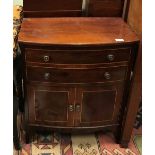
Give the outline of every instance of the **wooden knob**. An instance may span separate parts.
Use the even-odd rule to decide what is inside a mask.
[[[115,57],[113,54],[109,54],[108,56],[107,54],[107,59],[110,61],[114,61]]]
[[[74,105],[70,104],[69,107],[69,111],[72,112],[74,111]]]
[[[109,80],[110,78],[111,80],[111,76],[109,72],[105,72],[104,75],[105,79]]]
[[[45,80],[49,80],[50,76],[50,73],[46,73],[45,72],[44,77]]]
[[[79,104],[77,104],[76,107],[76,112],[80,112],[81,110],[81,108]]]
[[[49,60],[49,56],[45,56],[43,57],[44,61],[44,62],[48,62]]]

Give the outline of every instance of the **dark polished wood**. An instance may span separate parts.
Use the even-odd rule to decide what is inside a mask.
[[[126,109],[128,92],[129,92],[131,72],[133,69],[137,53],[137,46],[139,41],[135,34],[130,29],[124,21],[120,18],[38,18],[36,19],[29,18],[24,19],[19,37],[20,46],[22,50],[23,63],[25,98],[25,119],[27,135],[27,140],[34,131],[43,130],[55,130],[63,132],[78,132],[95,131],[110,128],[111,132],[115,128],[120,127],[124,116],[122,111]]]
[[[73,115],[74,109],[71,109],[71,105],[73,105],[74,101],[74,92],[73,88],[69,87],[66,88],[58,87],[47,86],[45,87],[37,85],[31,85],[27,87],[27,93],[29,112],[29,123],[32,124],[48,125],[59,126],[73,126]]]
[[[24,17],[28,18],[27,17],[61,17],[66,16],[70,17],[77,16],[81,16],[82,12],[82,0],[43,0],[45,1],[39,0],[25,0],[23,1]]]
[[[76,97],[77,99],[75,103],[75,113],[76,117],[75,122],[75,126],[85,127],[86,126],[100,126],[112,124],[118,124],[119,122],[118,118],[119,110],[121,102],[123,92],[123,88],[124,82],[116,82],[111,84],[96,86],[91,85],[87,86],[81,86],[76,89]]]
[[[39,17],[78,17],[83,16],[102,17],[122,17],[126,20],[128,15],[129,5],[130,0],[56,0],[58,1],[52,0],[43,0],[45,1],[37,0],[24,0],[23,3],[24,12],[24,16],[25,18],[34,17],[32,18]]]
[[[14,146],[16,150],[20,150],[21,149],[20,142],[20,136],[19,132],[20,133],[18,125],[17,118],[19,111],[22,112],[24,111],[24,98],[22,88],[22,64],[21,55],[16,55],[16,57],[13,62],[13,136]]]
[[[121,17],[123,12],[124,2],[124,0],[89,0],[88,12],[88,16],[99,17]]]
[[[53,50],[37,49],[33,49],[27,48],[29,49],[24,49],[26,50],[25,54],[26,62],[31,63],[38,63],[50,65],[59,64],[87,64],[102,63],[127,62],[130,58],[131,49],[129,48],[108,49],[100,50],[65,50]],[[81,57],[78,56],[80,55]]]
[[[98,18],[86,18],[82,17],[76,18],[77,17],[73,18],[28,18],[24,19],[22,24],[21,31],[19,37],[20,42],[22,42],[26,44],[36,44],[57,45],[91,45],[96,45],[121,44],[122,42],[127,44],[128,43],[137,42],[138,40],[134,32],[132,32],[127,24],[120,18],[106,18],[102,17]],[[124,41],[118,41],[115,39],[123,39]]]
[[[50,68],[44,68],[33,66],[34,67],[28,66],[27,67],[27,74],[26,79],[29,81],[36,81],[40,82],[40,81],[44,82],[61,83],[102,83],[107,82],[122,81],[127,77],[125,77],[127,70],[127,66],[123,66],[115,67],[117,66],[105,68],[104,67],[96,68],[90,69],[92,68],[86,69],[82,68],[82,67],[79,69],[76,68],[72,69],[63,68],[57,69],[49,67]],[[87,78],[90,77],[89,79]]]
[[[18,130],[17,123],[17,117],[18,111],[19,107],[18,109],[19,104],[18,106],[18,100],[17,96],[16,89],[14,81],[13,82],[13,138],[14,146],[16,150],[20,150],[20,143]]]

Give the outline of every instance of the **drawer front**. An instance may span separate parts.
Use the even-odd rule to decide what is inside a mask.
[[[100,82],[119,81],[124,80],[126,73],[127,67],[125,66],[122,66],[118,67],[101,68],[89,69],[61,69],[37,67],[27,67],[27,80],[30,81],[40,81],[45,82],[62,83],[92,83],[96,82],[100,83]]]
[[[84,50],[78,51],[72,50],[54,51],[38,49],[25,49],[26,51],[26,61],[29,62],[43,63],[64,64],[88,64],[105,63],[120,62],[124,61],[128,61],[130,57],[130,49],[128,48],[124,48],[120,49],[115,49],[97,50],[90,50],[88,51]]]

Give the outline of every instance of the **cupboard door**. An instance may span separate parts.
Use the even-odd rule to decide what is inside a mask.
[[[78,126],[78,125],[83,126],[97,126],[108,125],[117,124],[118,122],[118,117],[121,101],[122,97],[123,87],[120,85],[114,85],[112,86],[106,86],[92,87],[88,87],[78,88],[77,90],[77,94],[76,99],[77,101],[75,105],[75,111],[76,111],[75,115],[76,121],[75,125]]]
[[[38,86],[28,86],[27,88],[28,110],[29,116],[28,114],[29,123],[33,124],[34,123],[40,125],[61,126],[73,126],[74,99],[74,95],[73,90],[72,88],[50,87],[40,86],[36,85]]]

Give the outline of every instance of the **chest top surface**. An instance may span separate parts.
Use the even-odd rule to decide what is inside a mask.
[[[19,36],[19,41],[20,43],[31,44],[37,44],[58,45],[97,45],[116,44],[125,43],[137,42],[139,40],[138,39],[134,32],[132,32],[128,25],[123,21],[123,19],[116,17],[92,17],[94,18],[86,17],[80,17],[74,18],[68,17],[66,18],[25,18],[23,21],[21,29]]]

